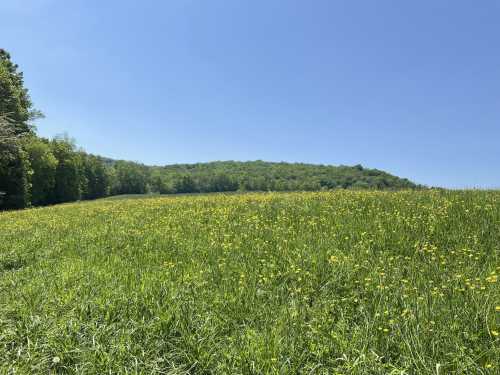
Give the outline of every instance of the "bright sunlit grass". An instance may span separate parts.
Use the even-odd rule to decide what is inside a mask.
[[[386,193],[338,191],[330,193],[310,193],[221,195],[112,200],[79,203],[0,214],[0,373],[158,373],[260,373],[452,374],[500,373],[500,282],[500,192],[445,192],[431,191]]]

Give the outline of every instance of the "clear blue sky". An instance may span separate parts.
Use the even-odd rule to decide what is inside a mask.
[[[245,160],[296,161],[329,164],[361,164],[395,173],[420,183],[450,187],[500,187],[500,2],[496,0],[473,1],[465,0],[374,1],[214,0],[129,1],[121,0],[14,0],[0,2],[0,46],[9,50],[23,71],[35,105],[47,115],[37,124],[41,136],[52,136],[67,131],[87,152],[152,164],[222,160]]]

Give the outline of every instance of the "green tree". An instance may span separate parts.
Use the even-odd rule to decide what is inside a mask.
[[[174,183],[174,188],[176,193],[193,193],[198,191],[197,186],[195,181],[190,175],[184,174],[186,175],[181,175]]]
[[[211,177],[208,188],[208,191],[217,192],[232,191],[236,191],[238,188],[238,183],[232,178],[228,174],[219,172]]]
[[[84,172],[86,186],[84,190],[84,199],[94,199],[106,196],[109,194],[110,182],[111,178],[108,169],[100,158],[93,155],[82,154],[83,162],[83,174]]]
[[[31,169],[27,154],[22,148],[20,142],[20,138],[15,132],[10,122],[4,116],[0,116],[0,207],[3,209],[24,208],[30,205],[30,183]]]
[[[162,173],[157,167],[151,172],[150,182],[152,191],[162,194],[168,194],[175,193],[175,188],[174,190],[173,182],[171,181],[165,176]]]
[[[75,146],[73,141],[66,137],[59,137],[51,140],[51,145],[52,151],[58,163],[57,165],[55,179],[55,185],[51,201],[53,203],[67,202],[81,199],[83,173],[82,172],[81,158],[75,151]]]
[[[112,189],[112,194],[143,194],[148,192],[148,185],[149,177],[147,168],[144,166],[136,163],[123,161],[117,161],[114,166],[114,185]]]
[[[23,144],[23,148],[27,153],[33,173],[31,179],[31,184],[32,188],[31,193],[31,201],[33,205],[42,205],[50,203],[50,200],[56,184],[56,173],[58,162],[52,151],[51,146],[48,140],[39,138],[35,136],[25,137]]]
[[[2,202],[2,208],[22,208],[30,205],[30,180],[32,172],[27,154],[22,147],[20,136],[31,132],[32,128],[29,123],[33,119],[41,114],[34,110],[27,90],[24,86],[23,73],[18,71],[18,66],[12,62],[9,54],[4,50],[0,48],[0,128],[0,194]]]
[[[38,117],[42,116],[41,112],[34,110],[28,91],[24,86],[23,72],[18,71],[18,66],[12,62],[9,53],[3,49],[0,49],[0,115],[7,116],[12,122],[11,124],[16,134],[26,133],[32,131],[32,127],[29,122]]]

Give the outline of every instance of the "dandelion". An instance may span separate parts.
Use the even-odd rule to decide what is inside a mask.
[[[497,275],[492,275],[488,277],[487,276],[486,281],[489,283],[496,283],[498,278],[497,279]]]
[[[329,262],[332,264],[335,263],[337,263],[339,260],[337,256],[332,256],[334,255],[330,256]]]

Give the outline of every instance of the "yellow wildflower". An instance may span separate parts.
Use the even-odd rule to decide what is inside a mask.
[[[486,280],[487,282],[492,283],[496,283],[498,278],[497,279],[497,275],[493,275],[486,278]]]

